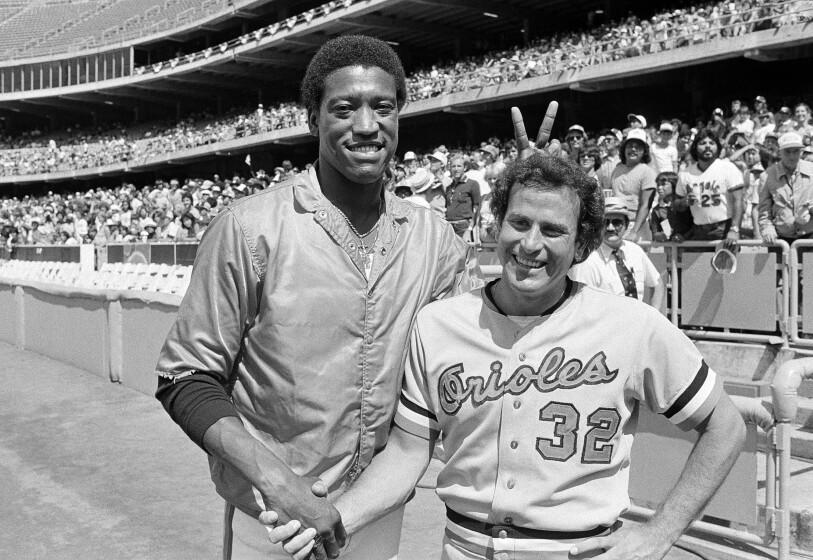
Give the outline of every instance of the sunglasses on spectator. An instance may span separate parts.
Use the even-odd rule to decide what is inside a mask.
[[[619,230],[625,228],[627,224],[627,220],[620,218],[604,218],[604,224],[605,228],[612,225],[614,229]]]

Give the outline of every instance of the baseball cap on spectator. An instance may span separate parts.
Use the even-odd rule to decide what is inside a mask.
[[[787,114],[791,114],[791,112],[790,108],[786,106],[782,106],[779,110],[778,112],[780,113]]]
[[[644,116],[632,113],[631,113],[627,115],[628,122],[629,121],[637,120],[643,127],[647,127],[647,122]]]
[[[764,168],[761,163],[758,162],[753,166],[749,170],[753,173],[760,173],[764,171]]]
[[[792,132],[786,132],[779,137],[778,141],[780,150],[795,148],[803,148],[804,144],[802,138],[798,133]]]
[[[611,131],[615,137],[618,142],[619,140],[619,142],[623,140],[623,134],[620,129],[614,128]]]
[[[713,115],[723,116],[724,113],[722,109],[718,107],[713,110]]]
[[[447,157],[443,152],[439,151],[436,151],[429,156],[429,157],[438,161],[444,166],[447,164]]]
[[[157,227],[157,223],[152,219],[150,218],[146,218],[142,223],[142,227],[146,228],[149,227],[153,227],[153,228]]]
[[[662,122],[659,128],[659,131],[664,132],[674,132],[674,127],[671,123],[667,122]]]
[[[770,131],[765,134],[764,138],[766,138],[766,139],[770,137],[776,139],[779,137],[777,132],[775,131]]]
[[[569,133],[574,131],[579,132],[583,135],[586,135],[585,129],[580,125],[578,124],[573,124],[575,125],[571,125],[568,129],[568,133]]]
[[[646,133],[643,129],[631,129],[627,134],[620,148],[622,150],[624,149],[624,145],[631,140],[638,140],[648,145],[648,139]]]
[[[804,154],[808,154],[813,153],[813,145],[807,145],[802,149],[802,153]]]
[[[499,155],[499,150],[494,146],[490,144],[489,144],[479,149],[479,151],[487,153],[490,155],[496,160]]]
[[[423,193],[431,187],[434,181],[434,177],[428,169],[424,168],[419,168],[413,175],[405,180],[406,185],[411,189],[412,193],[417,194]]]
[[[415,160],[416,159],[416,154],[412,151],[407,151],[404,155],[403,160],[404,162],[409,161]]]
[[[605,206],[604,213],[605,217],[613,215],[620,215],[632,220],[634,216],[633,212],[628,208],[623,199],[616,197],[605,197]]]

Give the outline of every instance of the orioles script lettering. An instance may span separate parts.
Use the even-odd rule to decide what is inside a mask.
[[[500,399],[504,394],[517,395],[522,394],[532,386],[541,393],[548,393],[558,389],[571,389],[584,385],[594,385],[611,382],[617,377],[618,369],[610,370],[606,363],[606,356],[602,350],[597,353],[585,363],[576,358],[566,360],[564,348],[556,347],[547,353],[536,370],[530,365],[521,365],[503,380],[503,364],[499,361],[491,362],[490,373],[486,378],[474,375],[463,379],[464,368],[461,362],[445,369],[441,374],[438,381],[438,394],[441,407],[446,414],[455,415],[464,403],[470,399],[473,407],[477,407],[486,402]]]

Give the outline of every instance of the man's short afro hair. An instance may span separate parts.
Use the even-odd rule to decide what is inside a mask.
[[[394,77],[396,88],[396,101],[400,111],[406,100],[406,81],[404,69],[400,59],[393,49],[385,42],[368,36],[356,35],[344,35],[325,42],[310,61],[301,85],[301,100],[310,115],[318,110],[321,103],[327,76],[338,69],[350,66],[378,67]]]

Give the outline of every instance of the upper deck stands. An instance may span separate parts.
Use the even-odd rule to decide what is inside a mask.
[[[191,22],[224,9],[232,4],[232,0],[36,0],[30,2],[8,1],[0,3],[0,59],[23,58],[74,51],[79,49],[116,43]]]

